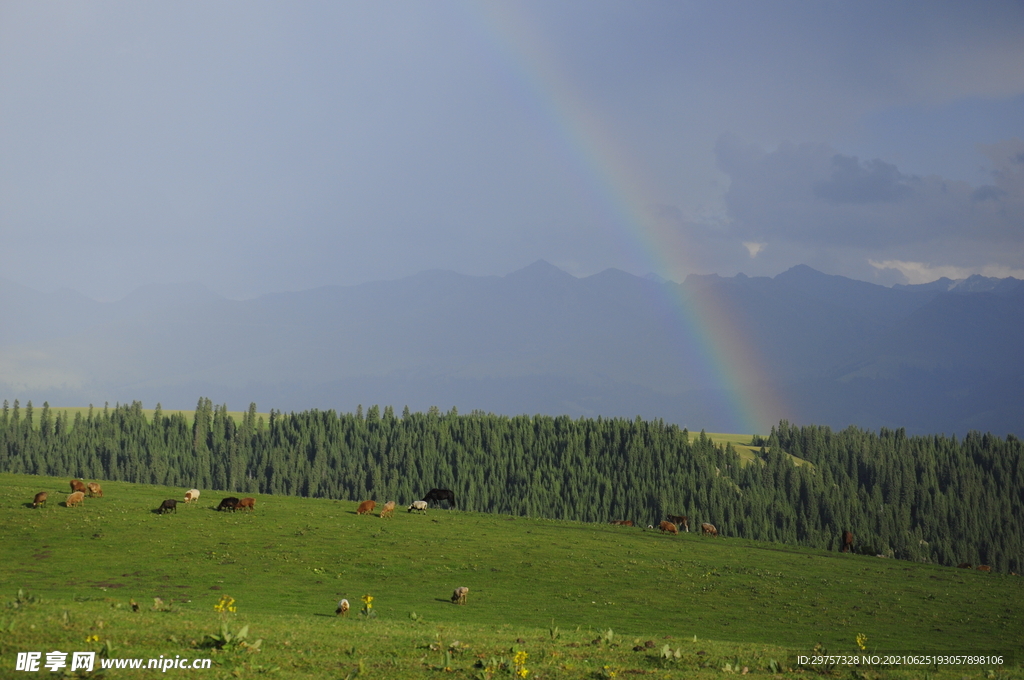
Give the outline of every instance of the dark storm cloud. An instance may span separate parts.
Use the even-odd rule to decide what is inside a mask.
[[[1006,195],[1006,191],[992,185],[985,185],[977,188],[972,194],[972,200],[976,202],[988,200],[997,200]]]
[[[897,166],[879,159],[863,160],[841,154],[825,144],[783,144],[770,153],[730,137],[721,138],[716,147],[719,167],[732,178],[726,197],[733,236],[771,243],[781,241],[819,247],[857,247],[877,250],[917,243],[948,243],[951,261],[956,261],[955,250],[972,241],[1001,244],[1019,267],[1024,235],[1024,173],[1015,159],[1020,140],[1010,140],[982,148],[992,163],[992,184],[978,187],[936,176],[918,177],[902,173]]]
[[[813,191],[814,195],[833,203],[876,203],[896,201],[907,197],[913,191],[908,183],[914,179],[903,175],[895,166],[877,159],[872,161],[862,163],[855,157],[843,156],[838,154],[832,157],[833,170],[829,180],[815,184]]]

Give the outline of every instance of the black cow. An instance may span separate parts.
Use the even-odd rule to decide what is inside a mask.
[[[157,514],[163,514],[172,511],[176,513],[176,506],[178,501],[173,499],[169,499],[163,501],[161,505],[157,510]]]
[[[437,503],[443,500],[448,502],[453,509],[455,505],[455,497],[453,491],[446,489],[441,489],[435,488],[428,492],[423,499],[424,501]]]
[[[229,510],[234,511],[237,507],[240,502],[240,499],[236,497],[227,497],[222,500],[217,508],[218,511]]]

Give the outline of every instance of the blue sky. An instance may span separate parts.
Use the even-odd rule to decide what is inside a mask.
[[[43,290],[67,287],[99,299],[118,299],[143,284],[199,281],[228,298],[400,277],[435,267],[470,274],[506,274],[541,257],[581,277],[612,267],[680,280],[690,273],[774,275],[796,264],[888,285],[970,275],[1024,276],[1024,3],[840,2],[586,2],[171,3],[2,3],[0,12],[0,277]]]

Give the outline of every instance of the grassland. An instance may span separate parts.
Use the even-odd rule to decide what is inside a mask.
[[[751,445],[752,436],[748,434],[706,433],[706,436],[712,440],[716,445],[723,445],[731,443],[739,456],[742,463],[745,465],[757,460],[761,447]],[[809,465],[813,467],[813,464],[808,461],[790,454],[786,453],[796,466]]]
[[[738,667],[760,675],[793,666],[792,654],[809,652],[817,645],[837,654],[855,652],[857,634],[866,635],[870,652],[1015,654],[1013,667],[864,671],[870,677],[1024,677],[1019,666],[1024,645],[1024,585],[1016,577],[720,537],[670,536],[642,529],[436,510],[420,516],[400,510],[392,520],[354,515],[356,501],[260,496],[254,514],[218,513],[213,508],[224,494],[205,491],[198,504],[161,517],[152,511],[166,498],[181,498],[185,490],[104,481],[105,496],[73,509],[62,506],[68,480],[2,473],[0,480],[0,627],[0,677],[12,677],[16,651],[100,650],[109,643],[118,657],[213,656],[216,666],[203,677],[346,678],[362,668],[362,677],[401,678],[440,677],[446,667],[464,677],[511,677],[499,664],[516,650],[527,651],[531,678],[585,678],[657,672],[660,677],[716,676]],[[209,650],[203,640],[219,631],[223,619],[232,631],[248,624],[250,640],[263,638],[260,652]],[[344,595],[358,608],[361,595],[373,595],[375,619],[334,617],[335,603]],[[471,588],[468,606],[454,606],[448,600],[454,586]],[[224,594],[236,599],[237,612],[219,613],[213,609]],[[29,508],[33,494],[44,489],[52,494],[47,507]],[[118,677],[147,677],[144,671],[125,671]]]

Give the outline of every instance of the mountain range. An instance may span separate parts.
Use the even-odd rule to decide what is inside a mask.
[[[911,433],[963,434],[969,430],[1024,434],[1024,280],[975,277],[890,288],[797,266],[774,277],[689,276],[682,284],[612,269],[580,279],[542,261],[505,276],[478,277],[431,270],[403,279],[268,295],[245,301],[226,300],[197,284],[143,287],[118,302],[98,302],[69,290],[43,293],[0,278],[0,398],[63,406],[142,401],[146,407],[192,408],[201,395],[240,410],[254,400],[262,410],[333,409],[347,411],[369,404],[514,413],[660,418],[692,428],[728,432],[764,430],[780,418],[802,424],[902,428]]]

